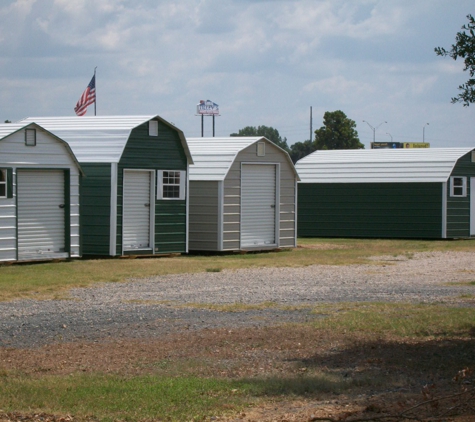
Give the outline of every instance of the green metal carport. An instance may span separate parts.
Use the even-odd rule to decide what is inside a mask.
[[[430,149],[394,149],[317,151],[298,161],[295,165],[301,180],[298,184],[298,220],[297,231],[299,237],[349,237],[372,238],[468,238],[475,235],[475,155],[474,148],[434,148]],[[471,196],[472,185],[474,192]]]

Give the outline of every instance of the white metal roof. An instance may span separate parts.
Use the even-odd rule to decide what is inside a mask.
[[[475,148],[412,148],[410,149],[382,149],[360,150],[339,150],[317,151],[303,158],[295,164],[302,183],[385,183],[408,182],[443,182],[447,181],[458,159]]]
[[[82,174],[82,170],[78,162],[77,158],[70,147],[67,142],[60,138],[56,135],[50,132],[41,126],[34,122],[20,122],[18,123],[8,123],[0,124],[0,140],[5,138],[16,132],[26,128],[32,126],[39,129],[44,130],[49,133],[50,136],[56,139],[65,146],[66,149],[81,172]]]
[[[0,124],[0,139],[2,139],[26,127],[30,124],[26,123],[3,123],[5,124]]]
[[[29,117],[20,122],[35,122],[54,134],[68,143],[80,162],[119,162],[132,130],[142,124],[154,119],[158,120],[177,130],[182,144],[190,161],[191,156],[182,131],[160,117],[155,115],[142,116],[80,116],[58,117]]]
[[[186,138],[192,155],[194,164],[190,166],[190,181],[223,181],[237,156],[242,150],[259,141],[272,142],[263,137],[220,137],[206,138]],[[295,171],[294,167],[286,151],[274,144],[272,145],[281,150],[287,157],[292,167]]]

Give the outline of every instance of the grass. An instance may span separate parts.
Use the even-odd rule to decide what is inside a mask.
[[[400,382],[394,373],[389,380],[385,372],[370,370],[364,372],[333,366],[327,361],[323,366],[316,360],[296,360],[296,366],[309,366],[308,371],[295,374],[284,373],[280,376],[272,374],[247,378],[201,377],[195,376],[210,364],[206,359],[195,359],[185,356],[148,363],[156,368],[147,375],[125,375],[118,373],[71,373],[67,375],[53,375],[45,373],[26,374],[0,368],[0,412],[41,413],[60,415],[74,415],[74,419],[79,421],[91,418],[95,421],[143,421],[156,420],[179,421],[203,421],[216,415],[235,414],[259,403],[282,398],[317,397],[383,388],[387,389],[391,382]],[[440,305],[425,305],[365,303],[319,305],[313,311],[326,317],[313,323],[316,339],[321,332],[331,332],[332,341],[339,338],[344,342],[348,336],[359,339],[359,346],[349,342],[348,349],[338,347],[338,353],[344,354],[344,363],[353,366],[352,361],[360,350],[368,358],[380,347],[390,348],[391,357],[398,345],[397,340],[408,340],[425,348],[420,354],[420,362],[415,352],[398,353],[393,364],[412,368],[417,373],[440,367],[443,350],[432,343],[439,338],[446,347],[454,340],[473,342],[475,325],[475,308],[452,308]],[[252,354],[258,354],[269,346],[252,344]],[[454,350],[450,352],[451,365],[458,365],[454,352],[462,347],[454,345]],[[273,306],[270,302],[261,306]],[[408,354],[416,360],[407,359]],[[238,347],[229,343],[228,347]],[[230,365],[226,359],[222,363]],[[471,354],[473,349],[468,345]]]
[[[200,420],[217,412],[235,411],[242,407],[252,386],[243,382],[237,384],[226,380],[204,379],[191,377],[177,378],[166,378],[146,376],[128,378],[116,375],[86,375],[77,374],[70,376],[46,376],[41,378],[17,377],[4,377],[0,386],[1,408],[6,412],[24,409],[32,413],[65,414],[75,414],[75,420],[91,416],[102,421],[123,420],[127,421],[148,420],[152,419],[180,421]]]
[[[192,255],[160,258],[79,260],[69,262],[16,265],[0,265],[0,301],[6,301],[18,298],[63,298],[69,289],[76,287],[85,287],[104,282],[122,282],[128,279],[170,274],[204,272],[215,272],[245,268],[268,267],[298,267],[316,264],[341,265],[367,263],[367,257],[384,255],[397,256],[413,256],[415,252],[434,251],[475,251],[475,240],[441,241],[430,241],[359,239],[304,239],[299,239],[299,248],[277,252],[219,255],[208,256]]]
[[[322,367],[315,367],[311,372],[294,375],[288,374],[233,379],[194,376],[192,371],[201,372],[199,367],[188,372],[182,370],[187,358],[166,361],[168,375],[162,371],[146,375],[102,374],[104,373],[56,375],[37,372],[34,376],[0,367],[0,412],[43,413],[74,416],[75,420],[122,421],[166,420],[171,421],[203,420],[215,415],[234,414],[269,397],[317,395],[326,393],[340,394],[358,387],[376,387],[382,380],[377,377],[346,377],[337,371],[327,371]],[[79,260],[69,262],[0,266],[0,301],[24,297],[45,298],[60,298],[67,294],[68,289],[106,282],[122,282],[132,278],[192,272],[216,272],[241,268],[264,267],[296,267],[317,264],[337,265],[366,263],[369,256],[404,256],[410,260],[416,252],[435,251],[475,251],[475,241],[417,241],[395,240],[319,239],[300,239],[300,248],[279,252],[206,256],[182,256],[170,258],[125,260],[119,259],[93,260]],[[378,344],[385,338],[425,342],[431,340],[473,339],[475,335],[475,308],[455,308],[433,304],[418,304],[349,303],[316,306],[313,311],[323,317],[312,323],[316,333],[329,332],[344,339],[349,334],[358,336],[363,342]],[[276,307],[275,302],[252,304],[213,305],[214,309],[230,312]],[[195,365],[207,365],[206,361],[197,359]]]
[[[475,328],[475,308],[448,307],[434,304],[414,305],[407,304],[367,303],[338,304],[324,305],[314,308],[314,313],[326,316],[314,323],[316,328],[331,330],[342,333],[370,333],[377,336],[385,336],[405,338],[421,338],[434,337],[438,338],[451,337],[473,337]]]

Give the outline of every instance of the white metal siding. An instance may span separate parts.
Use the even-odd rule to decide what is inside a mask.
[[[271,246],[276,244],[275,231],[276,233],[276,166],[263,164],[243,164],[241,175],[241,247],[244,248],[264,246]]]
[[[152,172],[148,171],[142,171],[124,170],[123,195],[123,247],[124,251],[151,249],[151,210],[153,203],[151,200],[151,180]]]
[[[18,259],[22,260],[69,257],[65,251],[65,212],[64,171],[58,170],[19,170],[17,174],[18,233]]]

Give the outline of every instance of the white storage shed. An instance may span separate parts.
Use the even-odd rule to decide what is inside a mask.
[[[223,251],[260,250],[296,246],[296,196],[298,175],[288,153],[264,137],[229,137],[227,138],[186,138],[195,164],[190,166],[189,249],[197,251]]]
[[[79,190],[81,169],[73,153],[67,143],[35,123],[21,123],[19,124],[0,124],[0,261],[23,261],[80,257]]]

